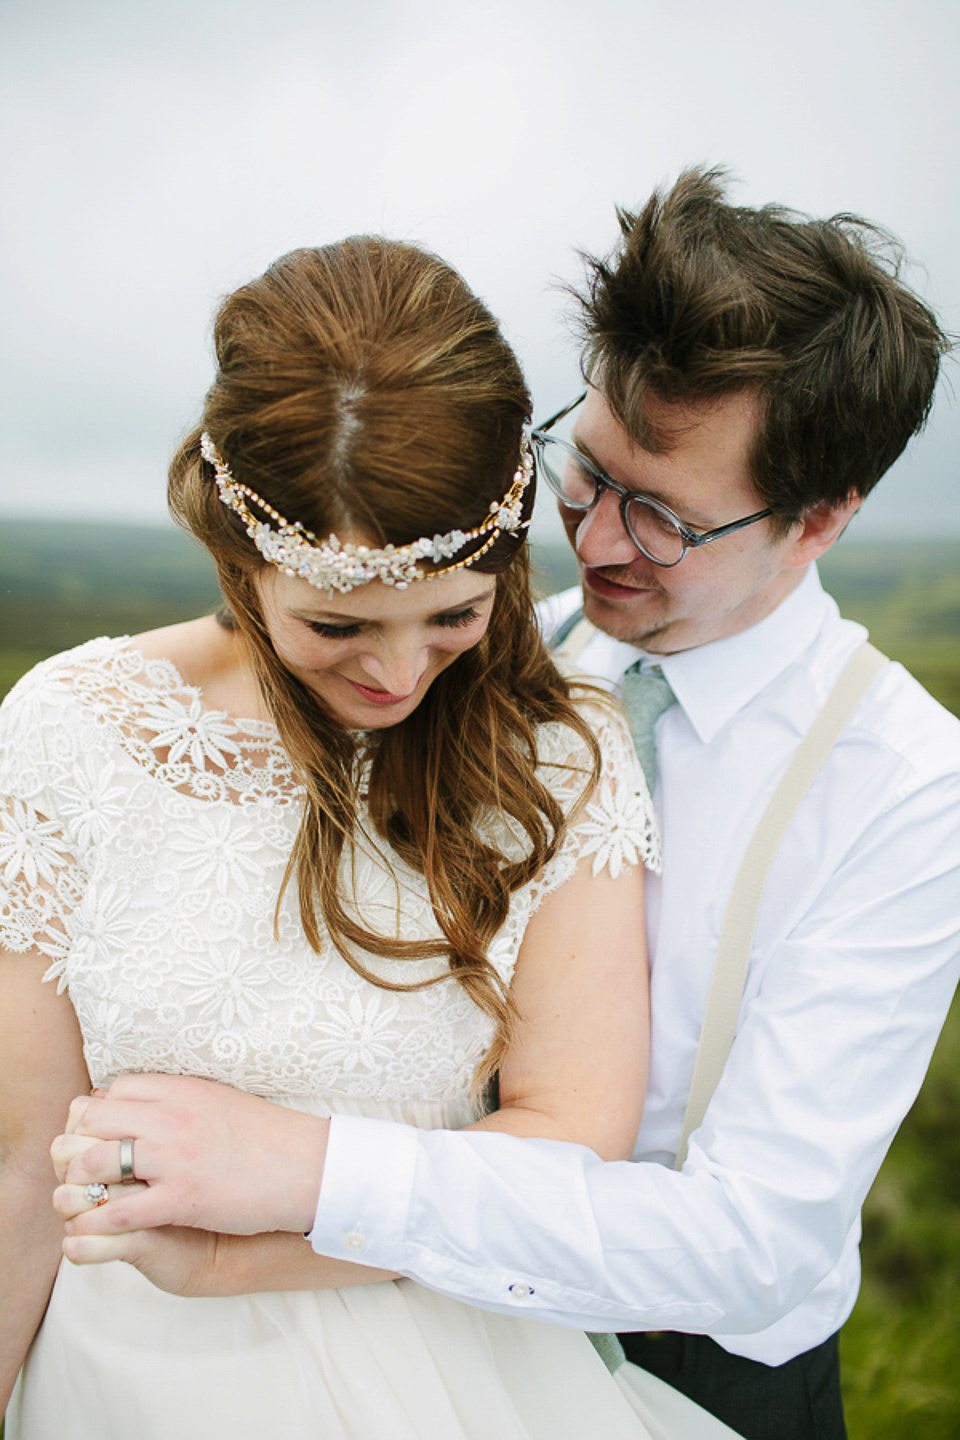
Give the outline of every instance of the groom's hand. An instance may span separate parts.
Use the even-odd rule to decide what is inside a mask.
[[[54,1201],[61,1213],[72,1213],[72,1234],[107,1235],[171,1225],[224,1233],[251,1234],[277,1230],[304,1231],[313,1227],[329,1122],[213,1082],[186,1077],[151,1075],[120,1076],[105,1095],[79,1097],[72,1103],[66,1133],[52,1142],[51,1153],[57,1173],[68,1193]],[[122,1139],[134,1140],[134,1175],[146,1188],[120,1187],[120,1144]],[[86,1186],[98,1183],[110,1186],[108,1202],[98,1205],[86,1196]],[[78,1213],[75,1187],[81,1187],[89,1205]]]

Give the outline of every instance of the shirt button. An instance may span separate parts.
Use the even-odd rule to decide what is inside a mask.
[[[509,1292],[515,1299],[522,1300],[528,1299],[534,1293],[533,1288],[526,1284],[521,1282],[514,1282],[508,1288]]]
[[[347,1248],[354,1252],[362,1252],[366,1247],[366,1239],[360,1232],[354,1232],[346,1236],[345,1243]]]

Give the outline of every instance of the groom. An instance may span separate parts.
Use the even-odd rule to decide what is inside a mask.
[[[715,175],[693,171],[622,223],[621,245],[609,262],[593,262],[582,313],[588,393],[571,411],[573,456],[546,426],[538,449],[581,567],[582,587],[546,605],[547,632],[568,631],[581,610],[590,623],[576,663],[618,686],[629,669],[638,748],[655,783],[665,847],[665,877],[647,879],[654,1029],[648,1099],[633,1164],[604,1164],[579,1147],[494,1135],[415,1131],[347,1117],[334,1118],[313,1242],[321,1253],[353,1259],[362,1234],[366,1263],[395,1269],[466,1301],[620,1336],[627,1354],[754,1440],[839,1440],[844,1434],[835,1337],[857,1298],[859,1210],[895,1131],[918,1091],[957,979],[960,931],[960,726],[895,664],[876,676],[789,824],[764,887],[733,1049],[681,1172],[673,1169],[717,945],[735,873],[771,794],[863,634],[821,590],[814,565],[926,418],[945,341],[932,315],[880,259],[874,230],[850,221],[813,222],[772,207],[756,211],[728,206]]]

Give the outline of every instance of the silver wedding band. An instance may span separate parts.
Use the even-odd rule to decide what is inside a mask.
[[[120,1182],[128,1185],[136,1180],[134,1169],[134,1138],[124,1138],[119,1141],[120,1151]]]

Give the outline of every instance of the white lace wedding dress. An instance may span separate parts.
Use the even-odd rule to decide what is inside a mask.
[[[293,887],[285,894],[275,931],[275,905],[299,815],[299,793],[273,727],[212,712],[167,662],[146,661],[129,642],[99,640],[43,663],[8,698],[0,729],[0,943],[14,952],[36,947],[51,958],[46,978],[67,989],[80,1022],[91,1082],[102,1086],[124,1071],[153,1071],[209,1077],[321,1115],[335,1111],[384,1117],[425,1127],[462,1125],[471,1119],[470,1079],[491,1038],[491,1024],[452,979],[415,992],[390,992],[363,981],[332,949],[316,955],[303,940]],[[406,1281],[332,1291],[186,1300],[159,1292],[129,1266],[62,1267],[7,1418],[7,1440],[265,1440],[567,1440],[730,1435],[722,1426],[631,1366],[615,1381],[581,1334],[467,1307]],[[508,980],[526,923],[541,898],[570,875],[579,855],[592,854],[595,869],[659,861],[649,798],[628,737],[615,717],[597,711],[604,777],[593,803],[576,816],[561,851],[542,876],[517,894],[489,955]],[[364,834],[343,880],[367,925],[411,938],[438,934],[423,879]],[[582,744],[562,726],[546,726],[537,736],[544,776],[566,808],[582,786]],[[367,960],[384,975],[411,981],[436,973],[442,962]],[[490,816],[490,838],[510,845],[501,818]]]

